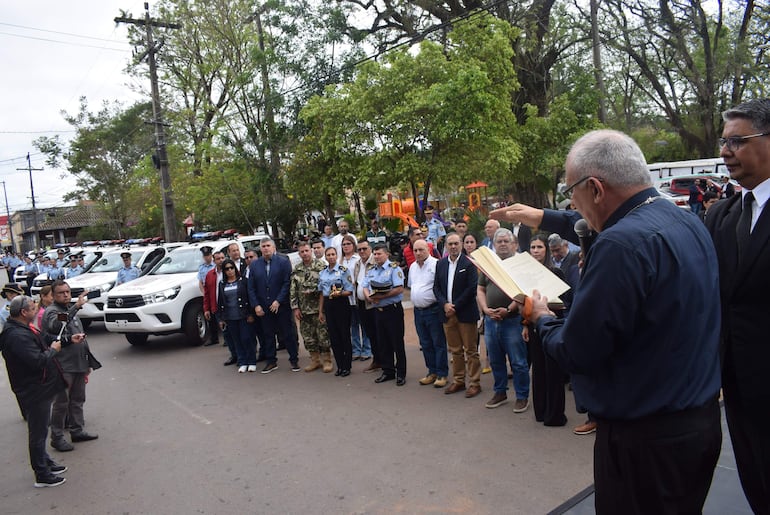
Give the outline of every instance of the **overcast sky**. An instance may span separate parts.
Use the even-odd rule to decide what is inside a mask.
[[[92,111],[98,109],[103,100],[117,100],[129,105],[140,97],[130,87],[134,80],[122,72],[132,54],[126,38],[127,29],[124,23],[116,27],[114,20],[123,8],[136,18],[144,17],[144,1],[126,0],[29,0],[25,2],[4,1],[0,13],[0,62],[3,78],[0,99],[0,180],[5,182],[10,212],[31,208],[29,172],[15,170],[27,167],[26,154],[30,152],[32,168],[46,168],[32,173],[37,207],[63,206],[62,195],[73,189],[74,181],[71,176],[62,177],[64,171],[45,167],[44,158],[31,144],[38,137],[59,135],[66,141],[72,136],[72,129],[61,116],[62,109],[74,115],[78,109],[80,96],[85,96]],[[5,200],[0,190],[0,211],[5,214]],[[149,3],[152,15],[154,1]]]

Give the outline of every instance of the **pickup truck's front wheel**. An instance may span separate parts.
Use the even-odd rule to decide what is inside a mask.
[[[132,345],[138,346],[146,344],[148,339],[148,335],[144,333],[126,333],[125,336],[128,342]]]
[[[203,311],[202,302],[193,302],[185,308],[182,319],[182,325],[184,333],[187,337],[188,344],[192,346],[201,346],[208,336],[208,326]]]

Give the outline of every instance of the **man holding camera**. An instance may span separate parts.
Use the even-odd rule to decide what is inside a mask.
[[[76,314],[87,301],[86,292],[80,295],[76,302],[70,307],[71,295],[70,285],[58,279],[52,286],[54,302],[44,313],[42,329],[51,338],[57,339],[59,334],[64,338],[73,338],[77,335],[82,335],[82,345],[64,347],[57,356],[68,387],[57,394],[54,399],[51,416],[51,446],[61,452],[73,451],[74,447],[64,437],[65,423],[70,432],[72,442],[82,442],[97,439],[98,435],[87,433],[84,428],[83,406],[85,402],[85,388],[90,372],[102,366],[91,354],[82,323]]]

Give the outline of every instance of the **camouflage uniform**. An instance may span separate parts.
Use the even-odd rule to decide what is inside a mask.
[[[302,262],[298,264],[291,275],[290,288],[290,303],[292,310],[299,308],[303,316],[300,322],[300,332],[306,349],[311,353],[325,353],[330,351],[330,344],[326,324],[321,323],[318,318],[319,313],[320,291],[318,290],[319,274],[325,267],[322,261],[315,259],[308,266]]]

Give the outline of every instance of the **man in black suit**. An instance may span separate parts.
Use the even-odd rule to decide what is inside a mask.
[[[470,399],[481,392],[480,382],[481,368],[479,358],[477,324],[479,314],[476,299],[476,292],[478,277],[476,268],[467,257],[461,253],[462,243],[459,235],[451,232],[446,238],[447,257],[443,258],[437,263],[433,291],[438,303],[442,308],[440,312],[449,351],[452,355],[452,370],[453,382],[444,390],[447,395],[466,389],[466,361],[467,367],[468,384],[465,396]]]
[[[709,210],[705,222],[714,242],[719,263],[720,291],[722,306],[722,339],[721,343],[722,381],[726,414],[740,479],[749,504],[755,513],[770,514],[770,387],[766,381],[770,369],[770,346],[764,321],[770,311],[770,209],[766,206],[770,190],[770,98],[743,103],[722,113],[725,123],[720,144],[720,154],[731,175],[743,188],[742,194],[720,201]]]
[[[292,268],[289,258],[276,253],[274,241],[267,236],[260,241],[262,257],[251,262],[248,277],[249,300],[256,314],[261,320],[265,338],[265,358],[267,362],[261,373],[265,374],[277,369],[275,338],[277,333],[280,342],[288,352],[292,371],[297,372],[301,370],[298,364],[298,344],[295,333],[292,329],[293,321],[289,298],[290,279]]]

